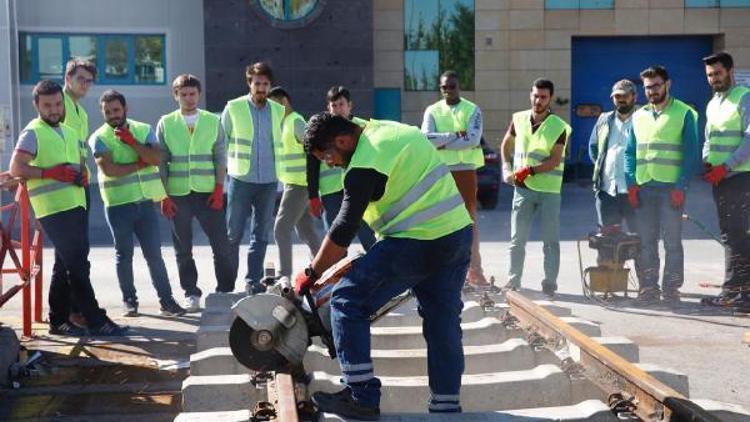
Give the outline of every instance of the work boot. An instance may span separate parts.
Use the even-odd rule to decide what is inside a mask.
[[[638,294],[637,302],[643,305],[647,305],[657,303],[660,301],[660,297],[661,293],[659,287],[644,287],[646,288],[641,288]]]
[[[88,325],[87,321],[83,315],[81,313],[77,312],[71,312],[69,315],[68,321],[73,325],[79,328],[86,329]]]
[[[86,330],[67,322],[54,326],[50,326],[49,330],[49,334],[65,336],[81,337],[86,335]]]
[[[681,302],[681,296],[679,290],[675,288],[671,289],[664,289],[661,296],[663,302],[667,303],[676,304]]]
[[[725,307],[732,307],[734,306],[743,300],[741,293],[736,291],[727,290],[722,292],[718,295],[713,297],[705,297],[701,299],[701,304],[706,306]]]
[[[185,315],[186,310],[179,306],[175,300],[171,297],[161,303],[160,315],[169,317],[173,317]]]
[[[353,399],[350,388],[346,388],[336,393],[317,392],[312,394],[311,398],[313,402],[318,408],[321,413],[325,412],[335,414],[347,418],[372,421],[379,419],[380,414],[380,410],[378,406],[373,407],[365,406],[358,403]]]
[[[550,299],[552,299],[555,297],[556,287],[557,286],[547,283],[542,282],[542,293]]]

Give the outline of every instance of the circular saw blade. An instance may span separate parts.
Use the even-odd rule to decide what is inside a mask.
[[[255,331],[240,318],[235,318],[231,326],[229,333],[229,342],[230,348],[234,356],[241,364],[250,369],[261,372],[270,371],[277,371],[287,367],[289,363],[286,358],[274,349],[262,350],[258,350],[253,344],[252,340],[255,335]]]

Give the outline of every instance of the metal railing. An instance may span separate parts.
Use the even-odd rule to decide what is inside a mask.
[[[0,190],[4,191],[15,192],[14,201],[0,207],[0,308],[20,291],[22,295],[22,302],[23,335],[30,338],[32,334],[32,279],[33,281],[33,322],[42,322],[43,284],[43,241],[41,229],[38,222],[34,220],[34,233],[31,235],[31,213],[28,192],[25,184],[17,179],[11,177],[6,171],[0,174]],[[20,280],[4,292],[3,287],[6,274],[16,274]],[[20,224],[19,236],[20,240],[13,239],[14,227],[18,219]],[[10,258],[12,266],[6,268],[5,264],[6,258]]]

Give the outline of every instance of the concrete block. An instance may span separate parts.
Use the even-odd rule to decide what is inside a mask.
[[[544,21],[544,10],[511,10],[509,13],[510,30],[529,29],[543,29]]]
[[[542,362],[537,361],[537,357],[544,358],[552,354],[535,353],[525,340],[516,338],[497,344],[464,347],[465,359],[465,374],[478,374],[496,372],[526,370],[534,368],[540,363],[555,363],[548,358]],[[426,349],[389,350],[371,350],[371,355],[377,376],[398,376],[405,377],[422,376],[427,373],[427,354]],[[327,349],[318,345],[311,345],[305,356],[304,364],[307,371],[321,371],[331,374],[340,374],[339,360],[331,359],[327,353]]]
[[[202,313],[200,321],[200,326],[215,326],[226,325],[228,328],[232,322],[234,317],[230,309],[228,308],[225,310],[219,310],[215,308],[210,309],[212,310],[207,310]]]
[[[232,353],[230,347],[213,347],[190,355],[190,374],[195,376],[210,375],[221,375],[244,374],[250,371],[239,363]]]
[[[728,422],[746,422],[750,420],[750,410],[744,407],[739,405],[704,399],[693,399],[692,401],[720,419],[721,421]]]
[[[410,301],[386,315],[385,315],[372,326],[384,327],[422,326],[422,318],[418,315],[416,307],[416,302]],[[465,301],[461,317],[463,323],[473,322],[477,321],[487,316],[492,311],[486,311],[475,301]]]
[[[560,319],[568,324],[572,327],[578,330],[585,335],[591,337],[596,337],[601,336],[601,329],[599,325],[593,322],[579,318],[575,317],[560,317]]]
[[[461,405],[465,412],[480,412],[524,408],[556,406],[564,406],[571,402],[570,380],[558,367],[551,365],[541,365],[531,370],[464,375],[462,379],[461,396]],[[425,412],[430,394],[427,376],[417,377],[379,377],[382,383],[381,412],[385,413],[400,412]],[[340,390],[339,376],[314,371],[309,391],[321,391],[334,392]]]
[[[251,376],[247,374],[237,375],[188,376],[183,382],[182,389],[182,409],[186,412],[206,412],[242,410],[252,408],[257,401],[267,400],[266,388],[258,389],[251,383]]]
[[[670,368],[665,368],[658,365],[640,363],[635,365],[661,382],[677,391],[686,397],[689,397],[689,383],[687,375]]]
[[[631,363],[639,363],[639,349],[638,345],[626,337],[618,336],[611,336],[607,337],[594,337],[591,339],[606,347]]]
[[[211,421],[234,422],[250,422],[252,417],[252,412],[248,409],[242,409],[244,410],[228,411],[204,412],[183,412],[177,415],[174,422],[198,422]]]
[[[0,326],[0,348],[0,387],[10,387],[9,370],[10,366],[17,361],[20,347],[17,336],[14,330],[9,327],[4,326]]]
[[[437,414],[433,413],[411,414],[400,413],[394,414],[381,414],[380,421],[389,422],[454,422],[458,421],[477,422],[520,422],[532,420],[537,421],[561,421],[568,422],[579,421],[612,422],[617,421],[609,409],[602,401],[590,400],[569,406],[565,406],[491,412],[474,413],[466,412],[459,415],[453,414]],[[323,414],[320,421],[337,422],[346,420],[339,416],[330,414]]]
[[[684,10],[675,8],[671,9],[649,9],[649,34],[667,34],[681,33],[683,30],[684,14]]]
[[[205,306],[206,310],[213,308],[225,309],[229,309],[233,304],[246,296],[246,293],[211,293],[206,297],[205,302]]]
[[[427,347],[424,340],[421,326],[408,326],[406,327],[372,327],[371,332],[371,349],[419,349]],[[489,345],[503,342],[510,338],[523,336],[523,332],[519,330],[509,330],[504,327],[498,318],[487,317],[475,322],[461,324],[463,332],[463,342],[464,346],[477,345]]]
[[[228,325],[211,325],[209,326],[201,325],[196,333],[196,348],[198,352],[216,347],[228,347],[229,327]]]

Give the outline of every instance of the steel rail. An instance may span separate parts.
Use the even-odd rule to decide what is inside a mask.
[[[506,293],[506,299],[510,307],[509,311],[522,329],[534,332],[551,344],[559,344],[563,342],[577,346],[580,350],[580,363],[584,370],[585,376],[610,397],[622,397],[633,405],[633,413],[643,421],[721,421],[695,404],[675,390],[659,381],[636,366],[566,323],[547,310],[517,292]]]

